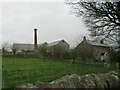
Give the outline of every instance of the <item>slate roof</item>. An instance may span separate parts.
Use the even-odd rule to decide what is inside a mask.
[[[38,44],[38,48],[39,47],[46,44],[47,45],[49,43],[45,42],[43,43]]]
[[[102,44],[98,42],[87,40],[88,43],[93,46],[99,46],[106,47],[110,47],[108,45],[104,44]]]
[[[34,50],[34,44],[21,43],[14,43],[13,46],[15,49],[20,50]],[[38,47],[43,45],[45,43],[40,43],[42,44],[38,44]]]
[[[13,49],[14,48],[18,50],[33,50],[34,48],[34,44],[30,44],[22,43],[14,43],[13,45]]]
[[[53,46],[58,44],[60,42],[65,40],[59,40],[48,44],[48,46]]]

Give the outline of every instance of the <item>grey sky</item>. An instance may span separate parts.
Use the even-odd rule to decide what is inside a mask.
[[[33,43],[33,29],[36,28],[38,29],[38,43],[48,42],[49,43],[57,40],[64,39],[71,45],[69,46],[74,46],[76,41],[75,38],[79,35],[83,35],[81,36],[88,35],[88,33],[81,19],[77,17],[74,14],[70,14],[69,9],[70,11],[70,7],[69,7],[63,2],[5,2],[3,3],[2,4],[2,42],[17,43]],[[1,37],[1,33],[0,35]]]

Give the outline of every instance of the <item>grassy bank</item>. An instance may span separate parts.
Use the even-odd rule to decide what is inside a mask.
[[[104,66],[100,63],[101,64],[85,64],[81,63],[71,64],[70,62],[62,61],[50,60],[46,60],[45,63],[42,59],[26,58],[7,58],[3,57],[2,59],[3,67],[3,87],[6,88],[11,88],[19,84],[26,83],[26,82],[33,83],[37,82],[38,81],[48,82],[62,77],[63,76],[69,74],[73,74],[73,73],[77,74],[82,75],[89,73],[104,73],[109,71],[113,69],[112,68],[108,69],[103,67]]]

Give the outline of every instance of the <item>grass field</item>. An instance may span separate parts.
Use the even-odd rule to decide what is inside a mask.
[[[96,65],[90,64],[86,64],[80,63],[72,64],[69,62],[62,61],[48,60],[44,61],[40,59],[34,59],[16,58],[2,58],[2,62],[3,68],[2,67],[3,73],[3,77],[2,75],[3,81],[3,88],[12,88],[17,85],[29,82],[30,83],[34,83],[38,81],[48,82],[62,77],[63,76],[69,74],[73,74],[73,73],[77,74],[82,75],[89,73],[104,73],[109,71],[113,69],[112,66],[110,69],[104,68],[102,64],[94,64]]]

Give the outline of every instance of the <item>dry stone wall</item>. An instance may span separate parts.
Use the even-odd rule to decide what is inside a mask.
[[[37,84],[29,84],[29,83],[21,85],[16,86],[16,88],[14,89],[19,90],[23,90],[25,88],[34,88],[34,90],[39,90],[44,89],[44,90],[52,88],[52,89],[57,88],[72,88],[76,89],[81,88],[95,88],[97,89],[102,88],[103,90],[107,88],[109,89],[112,88],[118,88],[119,84],[119,82],[118,73],[114,71],[111,71],[111,72],[103,74],[89,74],[81,76],[76,74],[67,75],[61,78],[48,83],[40,82],[35,83]]]

